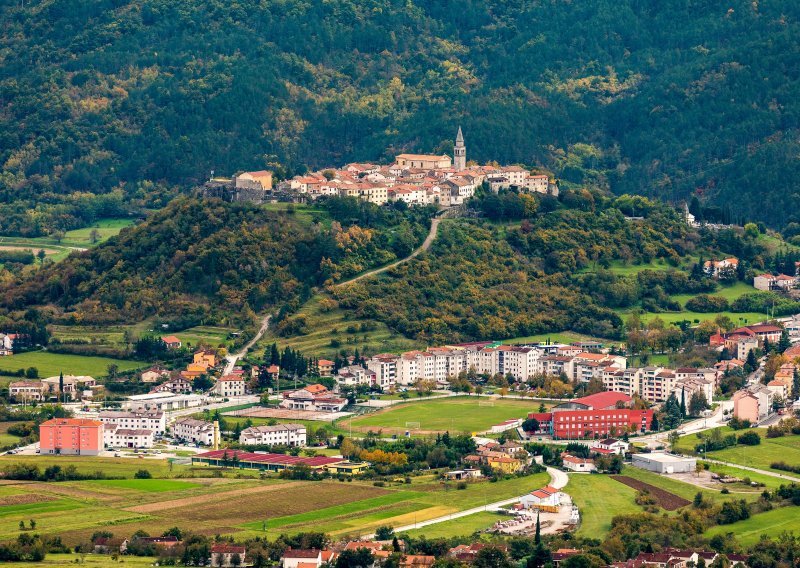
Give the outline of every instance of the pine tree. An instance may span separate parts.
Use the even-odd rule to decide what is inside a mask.
[[[769,354],[772,349],[772,346],[768,338],[765,337],[763,345],[763,350],[765,354]]]
[[[538,545],[541,544],[541,530],[539,514],[537,511],[537,513],[535,533],[534,543]]]
[[[752,348],[748,353],[744,367],[744,368],[747,373],[751,373],[755,371],[758,367],[758,363],[755,354],[755,352]]]
[[[686,405],[685,394],[685,389],[681,389],[681,393],[680,410],[681,418],[685,418],[687,409]]]
[[[778,352],[782,353],[787,350],[791,345],[791,341],[790,343],[788,331],[784,329],[781,334],[780,340],[778,344]]]

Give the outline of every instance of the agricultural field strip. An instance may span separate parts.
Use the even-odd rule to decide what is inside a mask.
[[[267,485],[262,484],[254,487],[241,488],[225,491],[219,491],[219,486],[211,486],[211,491],[201,493],[181,498],[165,500],[159,500],[154,502],[126,507],[126,510],[141,513],[156,513],[188,506],[210,504],[225,501],[247,495],[255,495],[272,492],[278,490],[283,490],[300,485],[300,482],[278,482]]]
[[[645,482],[627,476],[619,475],[613,475],[611,478],[638,491],[646,491],[657,501],[659,506],[669,511],[673,511],[679,508],[690,504],[690,501],[665,490]]]
[[[281,517],[270,520],[269,524],[270,528],[285,527],[321,520],[328,520],[344,516],[350,517],[354,514],[366,514],[375,511],[400,503],[425,496],[423,492],[405,491],[398,491],[387,495],[352,502],[298,514]],[[239,525],[245,528],[256,529],[261,526],[261,522],[252,522]]]
[[[733,533],[741,544],[748,546],[757,543],[763,535],[775,537],[786,531],[797,533],[800,529],[800,514],[795,507],[782,507],[754,515],[748,519],[731,524],[714,526],[707,530],[704,536],[710,538],[719,534]]]

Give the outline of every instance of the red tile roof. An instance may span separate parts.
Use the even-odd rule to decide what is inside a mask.
[[[587,405],[593,409],[601,409],[615,406],[619,402],[629,403],[633,399],[629,396],[620,392],[606,391],[571,400],[571,402]]]

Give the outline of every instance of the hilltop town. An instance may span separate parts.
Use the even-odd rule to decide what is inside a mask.
[[[277,197],[302,202],[313,201],[321,197],[353,197],[378,205],[401,201],[408,205],[432,205],[443,208],[461,206],[485,183],[492,192],[513,187],[521,191],[558,196],[558,185],[546,174],[533,172],[520,166],[468,165],[465,139],[459,127],[453,148],[453,156],[402,153],[396,156],[393,164],[383,165],[364,163],[352,163],[340,168],[331,168],[296,176],[273,185],[273,173],[269,171],[242,172],[231,179],[215,178],[207,183],[204,190],[205,195],[228,195],[233,201],[253,201],[260,202]]]

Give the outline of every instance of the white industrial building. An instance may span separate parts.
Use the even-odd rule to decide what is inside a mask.
[[[665,453],[650,453],[648,454],[634,454],[632,457],[632,466],[645,470],[663,474],[684,473],[694,472],[696,468],[696,459],[691,457],[683,457]]]
[[[123,408],[129,410],[133,409],[158,410],[167,411],[198,407],[204,404],[205,398],[199,395],[193,394],[175,394],[171,392],[153,392],[145,394],[129,396],[122,404]]]

